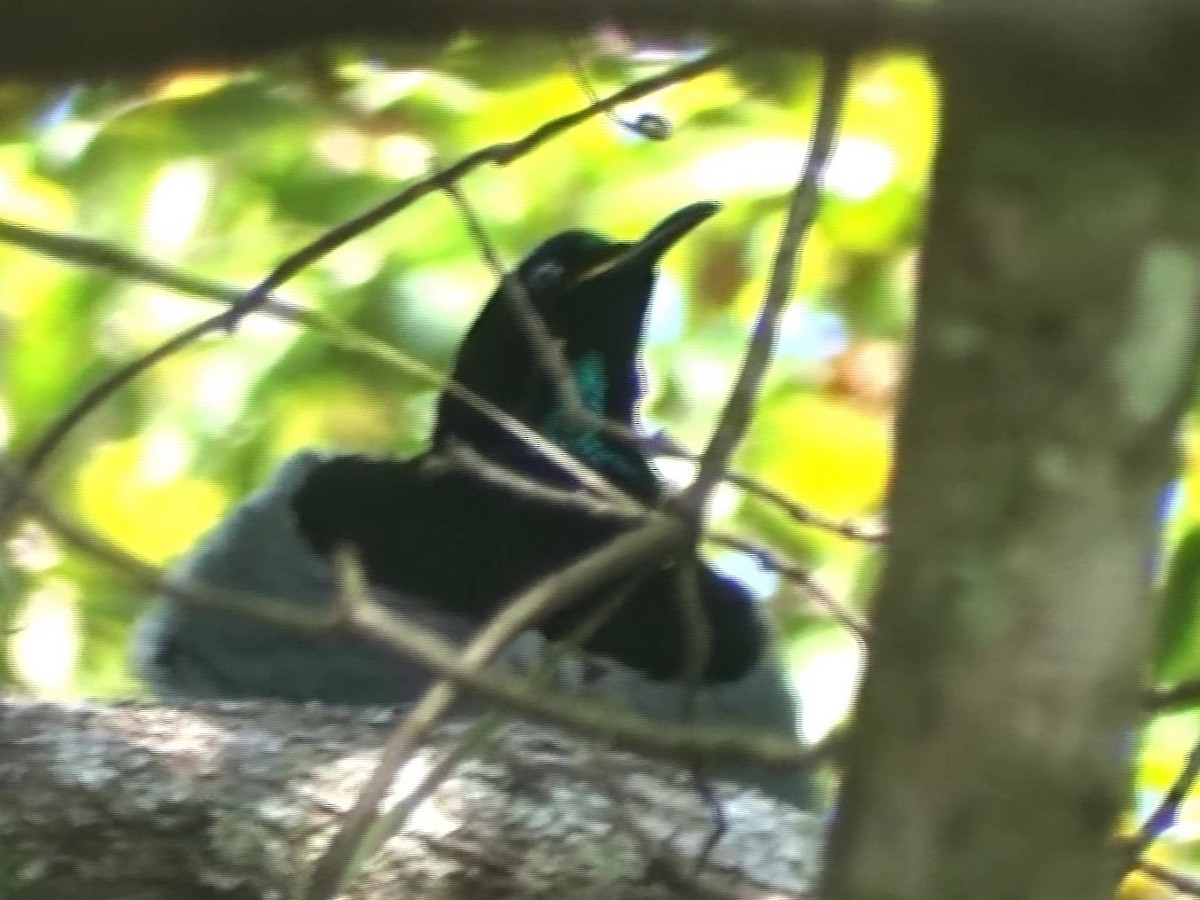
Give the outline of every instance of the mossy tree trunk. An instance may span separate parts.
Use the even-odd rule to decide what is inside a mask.
[[[892,544],[875,607],[875,635],[829,856],[826,900],[1091,900],[1112,895],[1124,863],[1114,831],[1128,796],[1153,608],[1151,590],[1164,490],[1175,472],[1179,421],[1191,397],[1200,331],[1200,254],[1198,248],[1195,134],[1185,134],[1166,94],[1110,94],[1043,82],[1025,73],[946,60],[943,68],[944,116],[907,397],[899,420],[899,457],[891,496]]]

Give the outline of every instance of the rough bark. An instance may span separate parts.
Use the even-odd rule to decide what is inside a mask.
[[[981,75],[953,65],[945,71],[944,126],[932,205],[911,377],[899,424],[899,457],[891,498],[892,541],[876,607],[873,652],[861,697],[827,875],[829,900],[1089,900],[1112,895],[1122,865],[1114,830],[1128,795],[1147,633],[1153,611],[1149,596],[1162,491],[1173,473],[1177,428],[1193,386],[1200,335],[1200,255],[1197,251],[1195,136],[1162,122],[1103,116],[1103,96],[1077,107],[1057,106],[1017,71]]]
[[[204,703],[180,709],[127,704],[75,706],[2,701],[0,709],[0,895],[8,900],[244,900],[288,897],[328,839],[369,773],[394,716],[388,711],[367,712],[267,703]],[[711,832],[711,819],[681,773],[618,754],[603,754],[549,729],[513,724],[486,760],[470,762],[418,810],[405,833],[392,841],[346,896],[359,900],[404,897],[414,900],[476,900],[480,898],[603,898],[645,900],[696,896],[696,885],[672,876],[672,858],[688,873],[687,863]],[[731,831],[719,844],[700,882],[723,896],[786,896],[804,890],[813,877],[820,826],[812,817],[753,795],[722,788]],[[619,802],[586,778],[602,760],[613,767],[621,792]],[[449,741],[460,729],[449,724],[438,737]]]

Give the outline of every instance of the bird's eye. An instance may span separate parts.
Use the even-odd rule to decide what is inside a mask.
[[[562,278],[565,273],[565,268],[563,264],[555,260],[548,260],[538,264],[528,275],[526,283],[528,288],[535,290],[549,287]]]

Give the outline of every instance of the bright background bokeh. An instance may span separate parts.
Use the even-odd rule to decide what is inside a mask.
[[[398,47],[372,56],[346,51],[296,58],[262,70],[186,72],[144,83],[41,89],[0,86],[0,219],[100,239],[209,278],[248,287],[291,250],[445,163],[488,144],[511,140],[587,103],[587,92],[561,43],[463,37],[439,47]],[[336,321],[342,341],[259,314],[230,336],[210,337],[155,368],[88,419],[57,456],[41,484],[62,510],[147,560],[168,564],[291,452],[310,445],[410,454],[420,449],[430,426],[433,394],[428,385],[349,343],[386,347],[442,370],[494,280],[450,201],[434,193],[305,270],[279,293]],[[462,186],[509,263],[555,230],[579,225],[628,239],[686,202],[716,198],[726,208],[670,253],[655,297],[649,335],[646,422],[699,449],[724,399],[763,294],[785,201],[803,163],[820,85],[816,59],[760,53],[619,110],[627,121],[649,112],[672,123],[670,140],[648,141],[599,116],[506,167],[479,169]],[[879,518],[889,469],[891,430],[912,310],[921,222],[936,134],[936,88],[926,65],[915,57],[888,55],[859,60],[816,225],[808,235],[778,354],[737,466],[825,516],[867,523]],[[0,243],[0,448],[22,450],[85,389],[114,368],[215,309],[212,303]],[[114,573],[27,522],[14,536],[1,577],[7,689],[45,696],[125,696],[141,691],[124,658],[130,623],[147,602]],[[861,665],[862,649],[810,595],[743,556],[715,552],[714,560],[760,590],[779,620],[814,739],[844,719]],[[881,560],[870,546],[797,524],[772,507],[727,487],[714,504],[713,519],[799,564],[840,603],[862,613]],[[608,92],[688,55],[607,35],[576,49],[597,91]],[[1151,726],[1140,796],[1147,803],[1169,783],[1198,726],[1189,712]],[[1200,814],[1177,827],[1170,853],[1192,855]],[[1175,518],[1195,520],[1197,491],[1188,491]],[[663,474],[682,483],[691,467],[667,459]]]

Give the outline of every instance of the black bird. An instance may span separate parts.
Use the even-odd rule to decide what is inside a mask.
[[[461,441],[495,462],[573,490],[579,484],[521,440],[448,391],[440,396],[430,451],[409,460],[301,452],[211,532],[176,573],[187,583],[279,598],[312,608],[328,605],[336,590],[329,556],[337,546],[353,545],[379,598],[457,641],[463,641],[517,592],[620,533],[622,522],[529,498],[437,460],[453,441]],[[795,735],[798,711],[761,613],[744,588],[693,557],[615,580],[568,606],[514,643],[497,665],[527,673],[537,665],[546,642],[569,638],[613,591],[627,591],[628,597],[554,673],[556,687],[608,699],[658,721],[681,721],[682,679],[687,649],[677,599],[677,564],[696,565],[699,601],[708,621],[711,645],[695,699],[694,719]],[[134,657],[147,681],[167,697],[261,697],[361,704],[392,704],[412,701],[430,684],[429,672],[360,635],[335,632],[314,635],[163,598],[141,619],[135,636]],[[657,261],[677,240],[716,211],[716,204],[696,203],[675,212],[636,243],[612,242],[588,231],[570,230],[546,240],[514,272],[570,367],[583,406],[618,423],[634,426],[641,389],[639,352]],[[663,498],[664,488],[643,452],[567,415],[503,284],[492,294],[461,345],[451,377],[651,505]],[[808,773],[741,767],[715,771],[803,807],[813,803]]]

